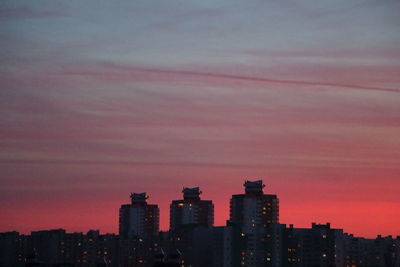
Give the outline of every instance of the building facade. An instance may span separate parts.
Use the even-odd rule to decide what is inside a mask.
[[[234,227],[235,248],[233,250],[233,258],[234,266],[273,266],[273,259],[279,257],[272,254],[268,249],[269,235],[268,231],[270,226],[274,225],[279,223],[279,201],[276,195],[264,194],[263,189],[265,186],[261,180],[256,181],[244,181],[245,193],[241,194],[233,195],[230,202],[230,219],[228,224]]]
[[[148,196],[144,193],[132,193],[130,197],[131,197],[131,204],[126,204],[121,206],[119,213],[119,233],[121,238],[124,239],[136,237],[143,237],[143,238],[155,236],[159,233],[159,209],[157,205],[152,205],[147,203]]]
[[[201,192],[198,186],[194,188],[185,188],[182,190],[183,196],[183,200],[173,200],[170,206],[170,231],[178,230],[185,227],[196,226],[212,227],[214,223],[214,205],[211,200],[201,200],[200,197]]]

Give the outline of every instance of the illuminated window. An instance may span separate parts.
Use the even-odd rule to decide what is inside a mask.
[[[179,204],[177,205],[181,207],[185,205],[183,203],[179,203]]]

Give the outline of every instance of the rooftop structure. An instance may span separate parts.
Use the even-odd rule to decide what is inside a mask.
[[[132,193],[130,194],[131,202],[132,204],[139,203],[145,203],[148,198],[148,195],[147,197],[146,192],[142,192],[144,193]]]
[[[244,184],[246,194],[257,193],[263,193],[263,189],[265,186],[262,180],[252,181],[250,181],[246,180]]]
[[[184,187],[182,191],[185,200],[186,199],[200,199],[200,194],[202,194],[202,191],[200,191],[199,187],[190,188],[186,187]]]

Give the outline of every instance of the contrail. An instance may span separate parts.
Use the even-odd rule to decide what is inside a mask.
[[[257,82],[274,83],[294,85],[324,86],[335,87],[339,87],[352,89],[365,90],[381,91],[388,92],[400,93],[400,89],[390,88],[376,87],[360,85],[338,83],[320,82],[293,80],[274,79],[257,77],[239,75],[204,72],[177,70],[162,69],[152,68],[144,68],[127,66],[123,66],[110,63],[105,63],[104,66],[110,67],[121,70],[126,71],[144,72],[153,73],[184,75],[197,76],[208,77],[229,79],[249,81]],[[69,74],[80,74],[75,72],[69,72]],[[84,74],[96,74],[89,72],[84,72]]]
[[[151,72],[155,73],[176,74],[184,75],[201,76],[220,78],[232,79],[249,81],[260,82],[274,83],[296,85],[324,86],[348,88],[366,90],[382,91],[400,93],[400,89],[389,88],[375,87],[365,86],[361,85],[345,84],[339,83],[317,82],[307,81],[289,80],[273,79],[256,77],[236,75],[227,74],[223,74],[203,72],[184,71],[178,70],[173,70],[151,69],[135,69],[136,71]]]

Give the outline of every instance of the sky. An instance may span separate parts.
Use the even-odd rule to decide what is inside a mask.
[[[303,0],[272,0],[154,1],[3,0],[0,7],[0,232],[15,230],[24,233],[41,229],[66,228],[69,232],[99,229],[103,232],[118,232],[118,210],[121,204],[129,203],[130,192],[148,192],[149,202],[160,205],[162,230],[168,230],[170,201],[182,198],[181,188],[200,186],[203,199],[212,199],[215,205],[215,225],[224,225],[229,216],[229,200],[232,194],[243,193],[243,181],[261,179],[266,183],[265,193],[277,194],[280,200],[280,222],[310,228],[311,222],[326,223],[358,236],[400,235],[400,79],[400,2],[396,0]]]

